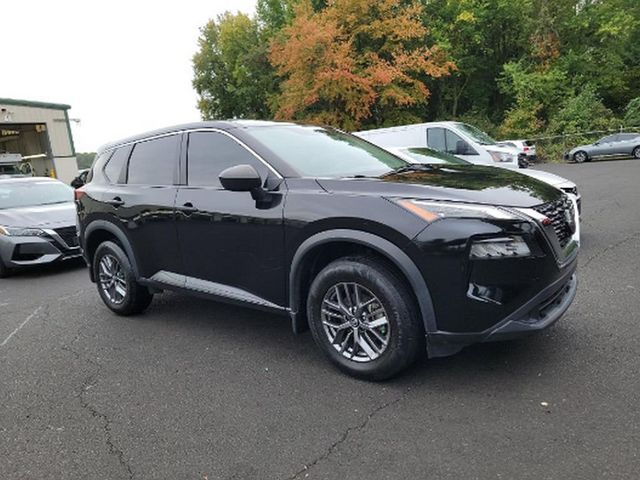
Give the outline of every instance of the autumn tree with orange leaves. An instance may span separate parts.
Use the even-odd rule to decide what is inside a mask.
[[[271,44],[269,59],[281,78],[280,91],[272,100],[276,119],[306,121],[333,125],[349,130],[356,130],[366,125],[379,125],[405,123],[420,120],[406,108],[426,102],[430,92],[424,80],[448,75],[456,67],[435,47],[427,47],[425,40],[427,32],[421,21],[422,7],[418,1],[402,2],[395,0],[333,0],[316,12],[308,2],[301,2],[297,7],[294,20]]]

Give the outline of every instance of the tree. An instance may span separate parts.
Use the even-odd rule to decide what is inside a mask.
[[[625,109],[624,122],[626,126],[636,127],[640,127],[640,97],[636,97],[629,102]]]
[[[281,78],[280,91],[274,102],[275,116],[280,119],[295,119],[329,124],[350,130],[392,122],[401,123],[419,119],[408,108],[427,101],[430,92],[421,77],[440,77],[448,74],[455,68],[436,47],[425,47],[426,28],[420,23],[421,7],[416,1],[400,2],[393,0],[332,0],[316,11],[310,3],[302,2],[296,7],[294,20],[272,43],[269,57]]]
[[[201,30],[199,41],[199,50],[193,57],[194,78],[193,85],[199,96],[198,107],[204,119],[227,118],[264,118],[269,116],[268,97],[275,88],[273,70],[268,61],[265,43],[261,37],[257,21],[242,13],[234,14],[227,12],[208,22]]]

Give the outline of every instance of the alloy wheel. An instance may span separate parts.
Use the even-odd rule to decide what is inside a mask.
[[[323,299],[321,309],[321,316],[323,328],[331,344],[340,354],[348,359],[361,363],[370,362],[379,358],[388,347],[391,331],[386,311],[381,302],[370,290],[360,284],[359,283],[339,283],[329,288]]]
[[[576,153],[574,158],[577,163],[582,163],[586,161],[587,157],[586,153],[584,152],[579,152],[577,153]]]
[[[98,278],[100,287],[105,297],[113,304],[121,304],[124,300],[127,293],[127,284],[125,278],[124,272],[120,263],[116,257],[110,254],[105,254],[100,260],[98,267]]]

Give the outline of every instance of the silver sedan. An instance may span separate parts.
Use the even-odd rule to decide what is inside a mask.
[[[565,160],[572,160],[578,163],[582,163],[597,158],[621,156],[631,156],[640,160],[640,134],[636,133],[619,133],[604,137],[592,144],[578,146],[565,153]]]
[[[50,178],[26,177],[0,179],[0,277],[5,276],[12,271],[29,266],[55,262],[80,257],[81,253],[76,230],[76,213],[73,189],[61,182]]]

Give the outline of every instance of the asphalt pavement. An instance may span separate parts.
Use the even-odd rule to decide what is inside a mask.
[[[637,479],[640,472],[640,162],[629,160],[539,167],[576,181],[583,195],[582,236],[577,297],[567,314],[549,330],[524,340],[473,346],[450,358],[421,361],[403,376],[385,383],[370,383],[349,378],[333,368],[313,345],[310,333],[295,337],[286,318],[170,293],[157,296],[146,314],[128,319],[115,316],[102,305],[85,269],[79,263],[33,271],[0,281],[0,479],[370,479]]]

